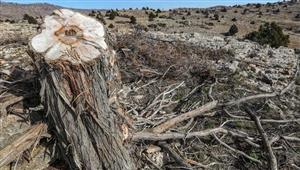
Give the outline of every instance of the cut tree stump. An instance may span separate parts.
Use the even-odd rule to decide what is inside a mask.
[[[129,155],[129,151],[123,146],[121,126],[122,122],[121,116],[111,110],[110,99],[115,99],[115,92],[118,87],[120,78],[117,66],[115,62],[115,53],[107,44],[105,38],[106,38],[104,26],[96,20],[87,16],[66,9],[54,10],[53,15],[45,17],[41,33],[31,39],[29,52],[33,59],[40,73],[41,90],[40,94],[42,102],[47,112],[47,121],[49,128],[53,127],[55,137],[57,140],[57,148],[56,153],[66,161],[70,169],[88,169],[92,170],[105,169],[135,169],[135,165]]]

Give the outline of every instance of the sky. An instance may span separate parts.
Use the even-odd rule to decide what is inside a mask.
[[[165,9],[175,8],[182,7],[193,7],[202,8],[215,6],[220,5],[226,5],[228,6],[238,4],[257,3],[278,2],[278,0],[4,0],[5,2],[26,3],[48,3],[70,8],[91,9],[114,9],[118,8],[118,9],[138,8],[145,7]]]

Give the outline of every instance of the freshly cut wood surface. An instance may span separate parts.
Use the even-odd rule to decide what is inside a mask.
[[[72,11],[66,9],[54,10],[54,15],[48,16],[45,17],[44,23],[42,26],[42,32],[36,36],[31,40],[31,44],[35,52],[41,53],[45,53],[45,60],[49,62],[56,60],[66,60],[71,62],[74,64],[78,64],[83,62],[87,62],[99,57],[100,53],[99,48],[106,50],[105,49],[109,48],[105,42],[104,34],[104,29],[103,25],[94,19]]]

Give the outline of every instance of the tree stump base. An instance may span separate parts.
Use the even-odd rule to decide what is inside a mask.
[[[119,74],[118,69],[115,63],[115,54],[113,50],[108,47],[105,41],[105,32],[102,24],[92,18],[65,9],[55,10],[53,14],[45,18],[41,33],[32,39],[30,44],[31,54],[40,73],[41,90],[40,94],[42,102],[47,112],[47,120],[50,128],[53,127],[53,131],[57,141],[57,154],[67,162],[70,169],[112,169],[116,170],[121,169],[135,169],[134,165],[127,150],[122,143],[122,134],[120,130],[120,125],[119,116],[110,109],[109,99],[115,95],[114,92],[118,89],[119,79]]]

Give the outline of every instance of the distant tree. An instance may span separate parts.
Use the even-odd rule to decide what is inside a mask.
[[[257,31],[252,32],[246,35],[245,38],[253,41],[257,42],[262,45],[267,44],[268,44],[272,47],[278,48],[280,46],[287,46],[289,42],[289,35],[285,35],[283,32],[281,27],[276,24],[277,23],[271,22],[273,23],[266,23],[260,26],[259,30]]]
[[[154,18],[156,18],[156,15],[152,12],[151,11],[148,15],[148,20],[150,21],[154,21]]]
[[[262,5],[260,3],[256,3],[258,4],[255,4],[255,8],[260,8]]]
[[[245,9],[240,13],[243,15],[244,15],[250,10],[246,8],[247,9]]]
[[[36,19],[34,17],[27,14],[24,14],[23,16],[23,20],[27,20],[29,24],[37,24],[38,23]]]
[[[234,23],[230,28],[228,32],[224,34],[227,36],[232,36],[236,34],[237,32],[238,34],[238,28]]]
[[[278,14],[280,11],[279,7],[278,9],[274,10],[273,9],[273,14]]]
[[[156,11],[156,13],[161,13],[162,11],[158,8]]]
[[[106,22],[103,16],[98,14],[96,18],[98,20],[104,25],[106,25]]]
[[[187,13],[187,16],[190,16],[191,14],[191,12],[189,10]]]
[[[117,11],[112,10],[110,11],[109,11],[108,15],[110,20],[114,20],[116,16],[118,16],[119,15]]]
[[[227,12],[227,9],[224,7],[222,7],[220,11],[223,12]]]
[[[136,24],[137,22],[137,20],[135,16],[131,16],[130,19],[130,23],[132,24]]]
[[[114,25],[112,23],[107,27],[110,28],[114,28]]]
[[[218,14],[214,14],[213,19],[215,20],[219,20],[219,15]]]

